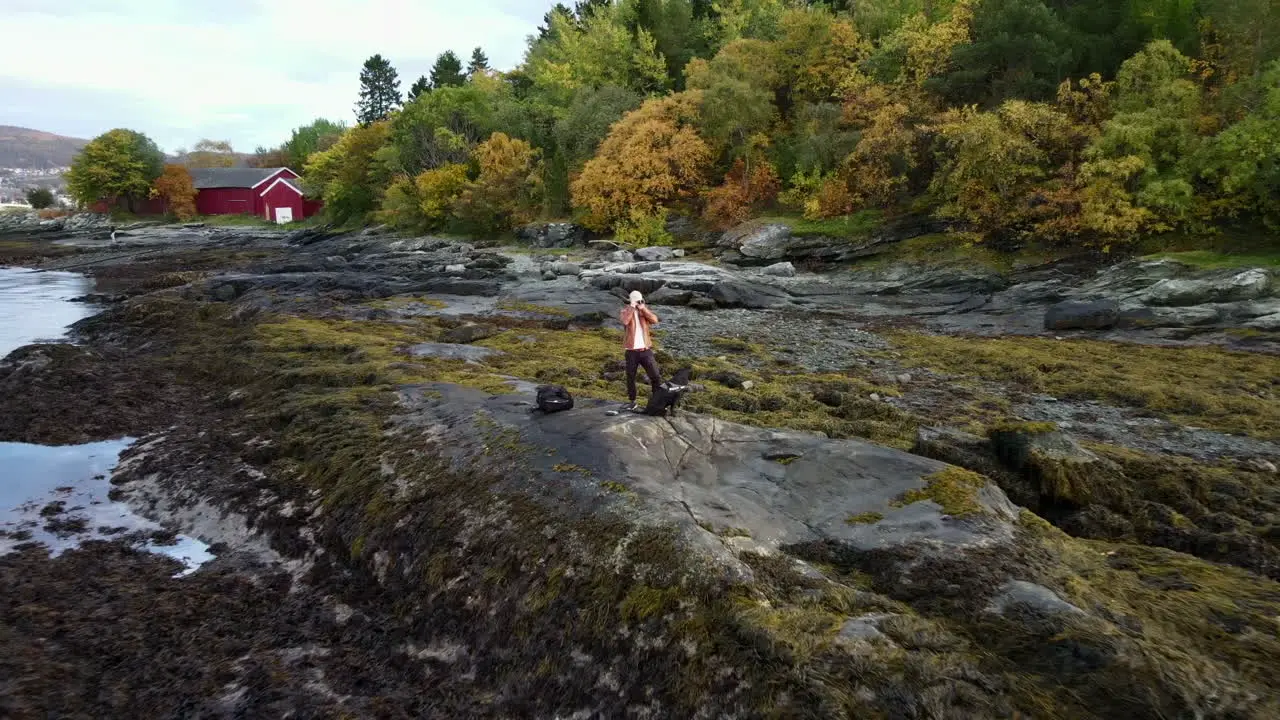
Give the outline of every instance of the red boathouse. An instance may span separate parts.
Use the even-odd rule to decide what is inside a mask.
[[[275,222],[298,221],[316,214],[321,208],[321,202],[306,199],[298,181],[298,174],[288,168],[194,168],[189,170],[197,193],[195,201],[198,215],[240,214],[254,215]]]

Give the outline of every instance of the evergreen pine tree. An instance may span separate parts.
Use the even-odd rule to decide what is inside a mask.
[[[489,70],[489,62],[487,57],[480,47],[476,47],[472,53],[470,62],[467,69],[467,74],[472,75],[479,71],[485,70]]]
[[[361,85],[360,96],[356,109],[358,121],[363,125],[386,119],[394,109],[401,104],[398,75],[389,62],[378,53],[365,61],[360,76]]]
[[[412,101],[421,95],[431,91],[431,84],[427,77],[424,75],[418,78],[413,84],[407,94],[407,100]]]
[[[467,78],[463,75],[461,61],[453,51],[447,50],[439,56],[430,72],[431,88],[436,89],[448,86],[462,86]]]

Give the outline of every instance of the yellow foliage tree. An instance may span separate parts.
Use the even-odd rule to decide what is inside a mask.
[[[455,211],[459,218],[478,229],[486,231],[500,231],[536,219],[543,200],[542,169],[538,151],[525,141],[512,138],[501,132],[492,134],[488,140],[476,146],[472,156],[479,169],[478,175],[473,182],[467,183],[454,203]],[[454,176],[441,176],[432,180],[438,184],[438,190],[448,190]],[[429,200],[424,192],[424,203]]]
[[[889,41],[901,46],[905,54],[902,82],[921,88],[929,78],[939,76],[949,68],[952,51],[956,46],[970,42],[974,11],[978,0],[956,0],[946,21],[931,24],[924,14],[917,14],[907,19]]]
[[[877,83],[860,74],[853,74],[841,85],[844,96],[843,120],[847,125],[860,131],[861,135],[853,151],[841,163],[836,173],[825,179],[817,193],[805,202],[805,214],[810,217],[827,217],[846,214],[862,207],[890,205],[901,199],[919,162],[921,142],[917,121],[922,112],[913,106],[924,105],[918,93],[905,89],[896,89]]]
[[[824,9],[789,9],[781,18],[781,37],[775,44],[779,67],[797,99],[819,101],[829,100],[848,76],[854,73],[858,63],[865,59],[871,51],[871,44],[861,37],[851,22],[841,19]]]
[[[704,185],[711,162],[711,151],[695,129],[702,97],[699,91],[689,91],[652,100],[626,115],[613,126],[593,159],[587,162],[579,176],[571,184],[572,201],[582,214],[582,222],[594,230],[605,230],[634,215],[655,216],[669,204],[692,200]]]
[[[194,218],[197,214],[195,202],[196,192],[191,175],[184,166],[175,164],[166,164],[160,176],[154,182],[150,193],[152,197],[158,197],[164,200],[170,212],[178,219],[184,221]]]

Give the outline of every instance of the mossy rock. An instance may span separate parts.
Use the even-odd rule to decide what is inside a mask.
[[[1030,482],[1042,501],[1082,507],[1094,502],[1123,503],[1130,494],[1119,467],[1114,463],[1085,448],[1049,422],[1018,425],[1003,425],[990,429],[989,436],[994,453],[1012,470],[1021,474]]]

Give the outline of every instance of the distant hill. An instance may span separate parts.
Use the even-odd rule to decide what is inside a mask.
[[[26,128],[11,126],[0,126],[0,168],[40,169],[69,166],[73,158],[88,141],[84,139],[68,137]]]

